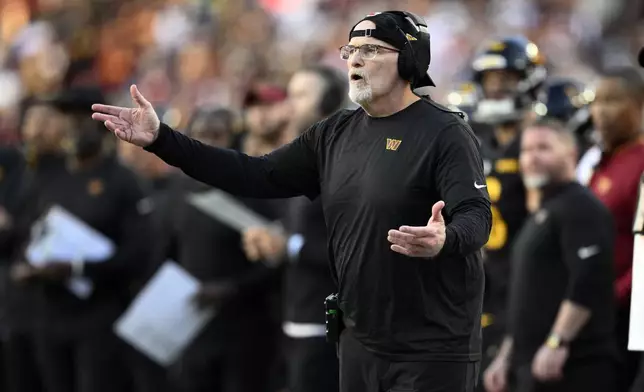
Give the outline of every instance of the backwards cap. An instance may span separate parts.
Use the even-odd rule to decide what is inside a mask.
[[[354,37],[362,37],[366,36],[375,38],[391,45],[395,48],[402,51],[407,44],[415,41],[423,39],[420,34],[416,26],[408,19],[400,14],[391,12],[376,12],[368,15],[353,26],[349,34],[349,40]],[[425,61],[428,68],[431,61],[431,56],[429,42],[427,42],[426,53],[420,53],[414,52],[414,56],[421,65]],[[427,70],[424,70],[425,75],[420,82],[414,84],[413,88],[428,86],[436,86],[431,77],[427,74]],[[355,27],[360,23],[367,20],[373,22],[377,28],[362,30],[355,30]]]

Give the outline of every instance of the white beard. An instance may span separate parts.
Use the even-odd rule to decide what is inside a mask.
[[[363,81],[356,83],[350,83],[348,96],[355,103],[359,105],[367,104],[371,102],[373,97],[373,92],[370,85]]]
[[[547,184],[548,184],[550,180],[549,176],[545,175],[523,175],[523,183],[527,189],[537,189],[541,188]]]

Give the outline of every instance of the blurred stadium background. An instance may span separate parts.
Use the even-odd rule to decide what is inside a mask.
[[[24,97],[53,91],[62,84],[100,83],[111,100],[128,104],[127,86],[135,81],[169,124],[182,128],[196,106],[223,106],[242,108],[248,91],[263,83],[283,85],[294,71],[304,64],[325,63],[345,68],[336,48],[346,42],[348,29],[363,15],[376,10],[403,8],[426,17],[432,37],[432,60],[430,71],[438,85],[432,96],[442,102],[459,81],[467,79],[472,55],[483,41],[500,35],[523,34],[537,43],[546,57],[550,76],[573,76],[583,82],[591,82],[597,69],[608,66],[634,64],[636,51],[644,42],[644,2],[635,0],[316,0],[1,0],[0,5],[0,116],[4,138],[12,138],[20,118],[20,102]]]

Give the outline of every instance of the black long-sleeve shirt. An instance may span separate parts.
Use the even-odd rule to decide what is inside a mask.
[[[162,125],[156,141],[146,149],[196,179],[237,195],[260,198],[273,198],[305,195],[312,199],[321,195],[327,229],[332,267],[339,289],[340,304],[347,326],[367,349],[395,360],[444,360],[471,361],[480,358],[480,320],[483,285],[482,263],[480,249],[488,239],[491,223],[490,206],[477,142],[469,126],[456,115],[433,103],[421,100],[388,117],[372,118],[362,109],[341,111],[313,126],[292,142],[263,157],[252,157],[233,151],[206,146]],[[426,225],[431,213],[432,204],[440,200],[447,202],[443,213],[448,224],[445,244],[440,256],[432,260],[406,257],[391,251],[386,232],[402,225]]]
[[[608,355],[613,352],[614,306],[612,285],[614,274],[612,259],[615,239],[615,229],[611,214],[591,192],[578,183],[567,183],[550,187],[544,191],[541,209],[526,222],[514,243],[512,257],[514,264],[510,295],[509,320],[509,332],[514,339],[513,360],[518,366],[530,363],[539,347],[544,343],[554,324],[562,301],[567,300],[591,310],[591,317],[571,344],[571,358],[594,355]]]

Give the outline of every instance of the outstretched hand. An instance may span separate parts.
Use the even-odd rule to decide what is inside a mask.
[[[120,139],[127,142],[141,147],[145,147],[153,143],[156,139],[159,131],[160,121],[154,109],[149,101],[141,94],[136,85],[131,85],[130,91],[133,102],[137,105],[137,108],[128,108],[99,104],[92,105],[92,110],[96,112],[91,115],[93,119],[104,123],[107,128],[111,131]]]
[[[388,240],[391,244],[391,250],[404,255],[412,257],[421,257],[428,258],[435,257],[442,249],[444,245],[446,237],[445,221],[441,210],[446,206],[442,200],[433,205],[432,210],[432,215],[426,226],[402,226],[397,230],[389,230],[388,235]]]

